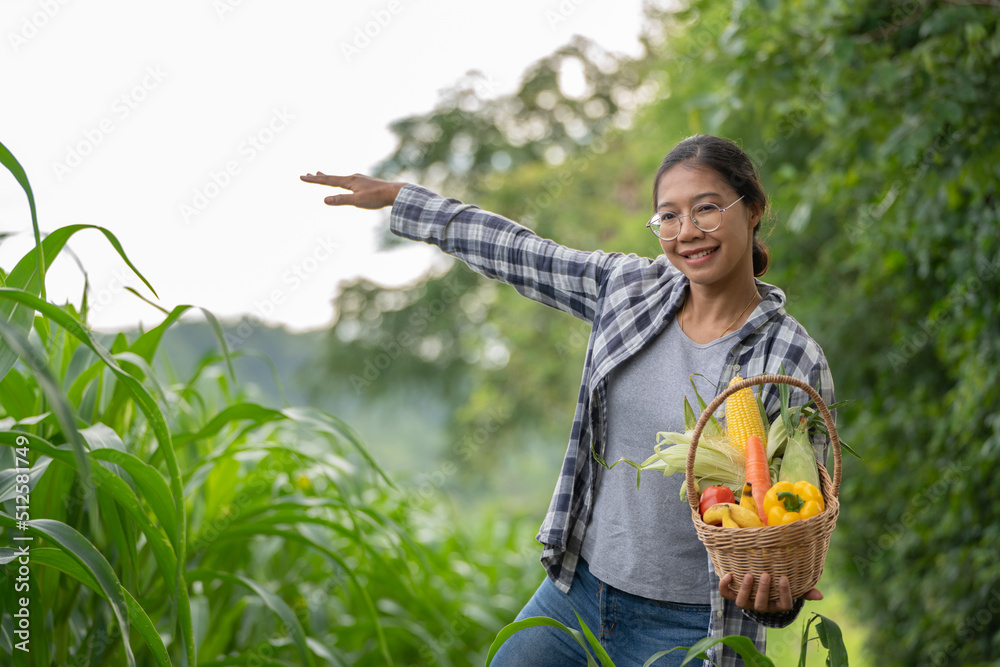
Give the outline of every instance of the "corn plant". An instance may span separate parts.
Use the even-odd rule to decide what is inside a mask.
[[[219,352],[206,356],[190,376],[182,379],[157,352],[168,328],[192,307],[179,305],[148,331],[98,336],[88,326],[86,288],[80,306],[50,304],[45,295],[45,272],[73,235],[89,229],[101,233],[146,286],[153,290],[109,230],[91,225],[72,225],[41,235],[28,178],[14,156],[0,143],[0,160],[14,175],[29,199],[36,244],[7,275],[0,272],[0,597],[0,665],[241,665],[468,664],[470,654],[482,655],[494,631],[516,611],[516,600],[525,596],[521,560],[514,559],[517,525],[491,521],[461,533],[436,507],[417,504],[384,473],[348,424],[311,407],[268,406],[248,399],[233,369],[241,356],[229,354],[214,316],[203,313],[219,334]]]

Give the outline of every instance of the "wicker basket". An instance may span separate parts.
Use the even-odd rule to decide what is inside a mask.
[[[748,378],[729,385],[704,410],[694,430],[686,463],[686,487],[693,520],[698,537],[706,547],[716,572],[720,578],[727,573],[733,574],[730,590],[736,595],[746,573],[770,573],[774,582],[782,574],[788,578],[793,599],[800,597],[815,586],[821,577],[830,540],[839,512],[838,496],[841,478],[841,451],[835,424],[826,404],[816,391],[806,383],[790,376],[769,374]],[[784,525],[734,529],[707,524],[701,519],[699,494],[693,475],[697,445],[703,430],[712,415],[730,394],[745,388],[763,384],[787,384],[804,390],[813,400],[826,424],[833,448],[834,468],[832,481],[825,467],[819,463],[819,472],[825,509],[818,515]],[[772,585],[770,595],[771,600],[778,600],[777,585]],[[756,597],[756,579],[750,600]]]

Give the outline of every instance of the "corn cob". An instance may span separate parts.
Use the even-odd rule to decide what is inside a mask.
[[[725,400],[725,418],[727,435],[733,448],[745,455],[747,438],[753,435],[760,437],[766,448],[767,434],[752,390],[748,387],[733,393]],[[730,385],[743,379],[737,374],[731,381]]]

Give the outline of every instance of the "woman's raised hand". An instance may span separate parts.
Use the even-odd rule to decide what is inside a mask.
[[[328,205],[335,206],[348,205],[366,209],[377,209],[392,205],[401,188],[407,184],[399,182],[391,182],[359,174],[344,176],[327,175],[317,171],[316,174],[307,174],[300,177],[301,181],[342,188],[350,191],[350,194],[344,194],[332,195],[325,197],[324,202]]]

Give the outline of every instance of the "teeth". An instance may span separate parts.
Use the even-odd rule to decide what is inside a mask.
[[[703,257],[714,252],[714,249],[711,249],[690,255],[688,255],[688,258],[695,259]]]

